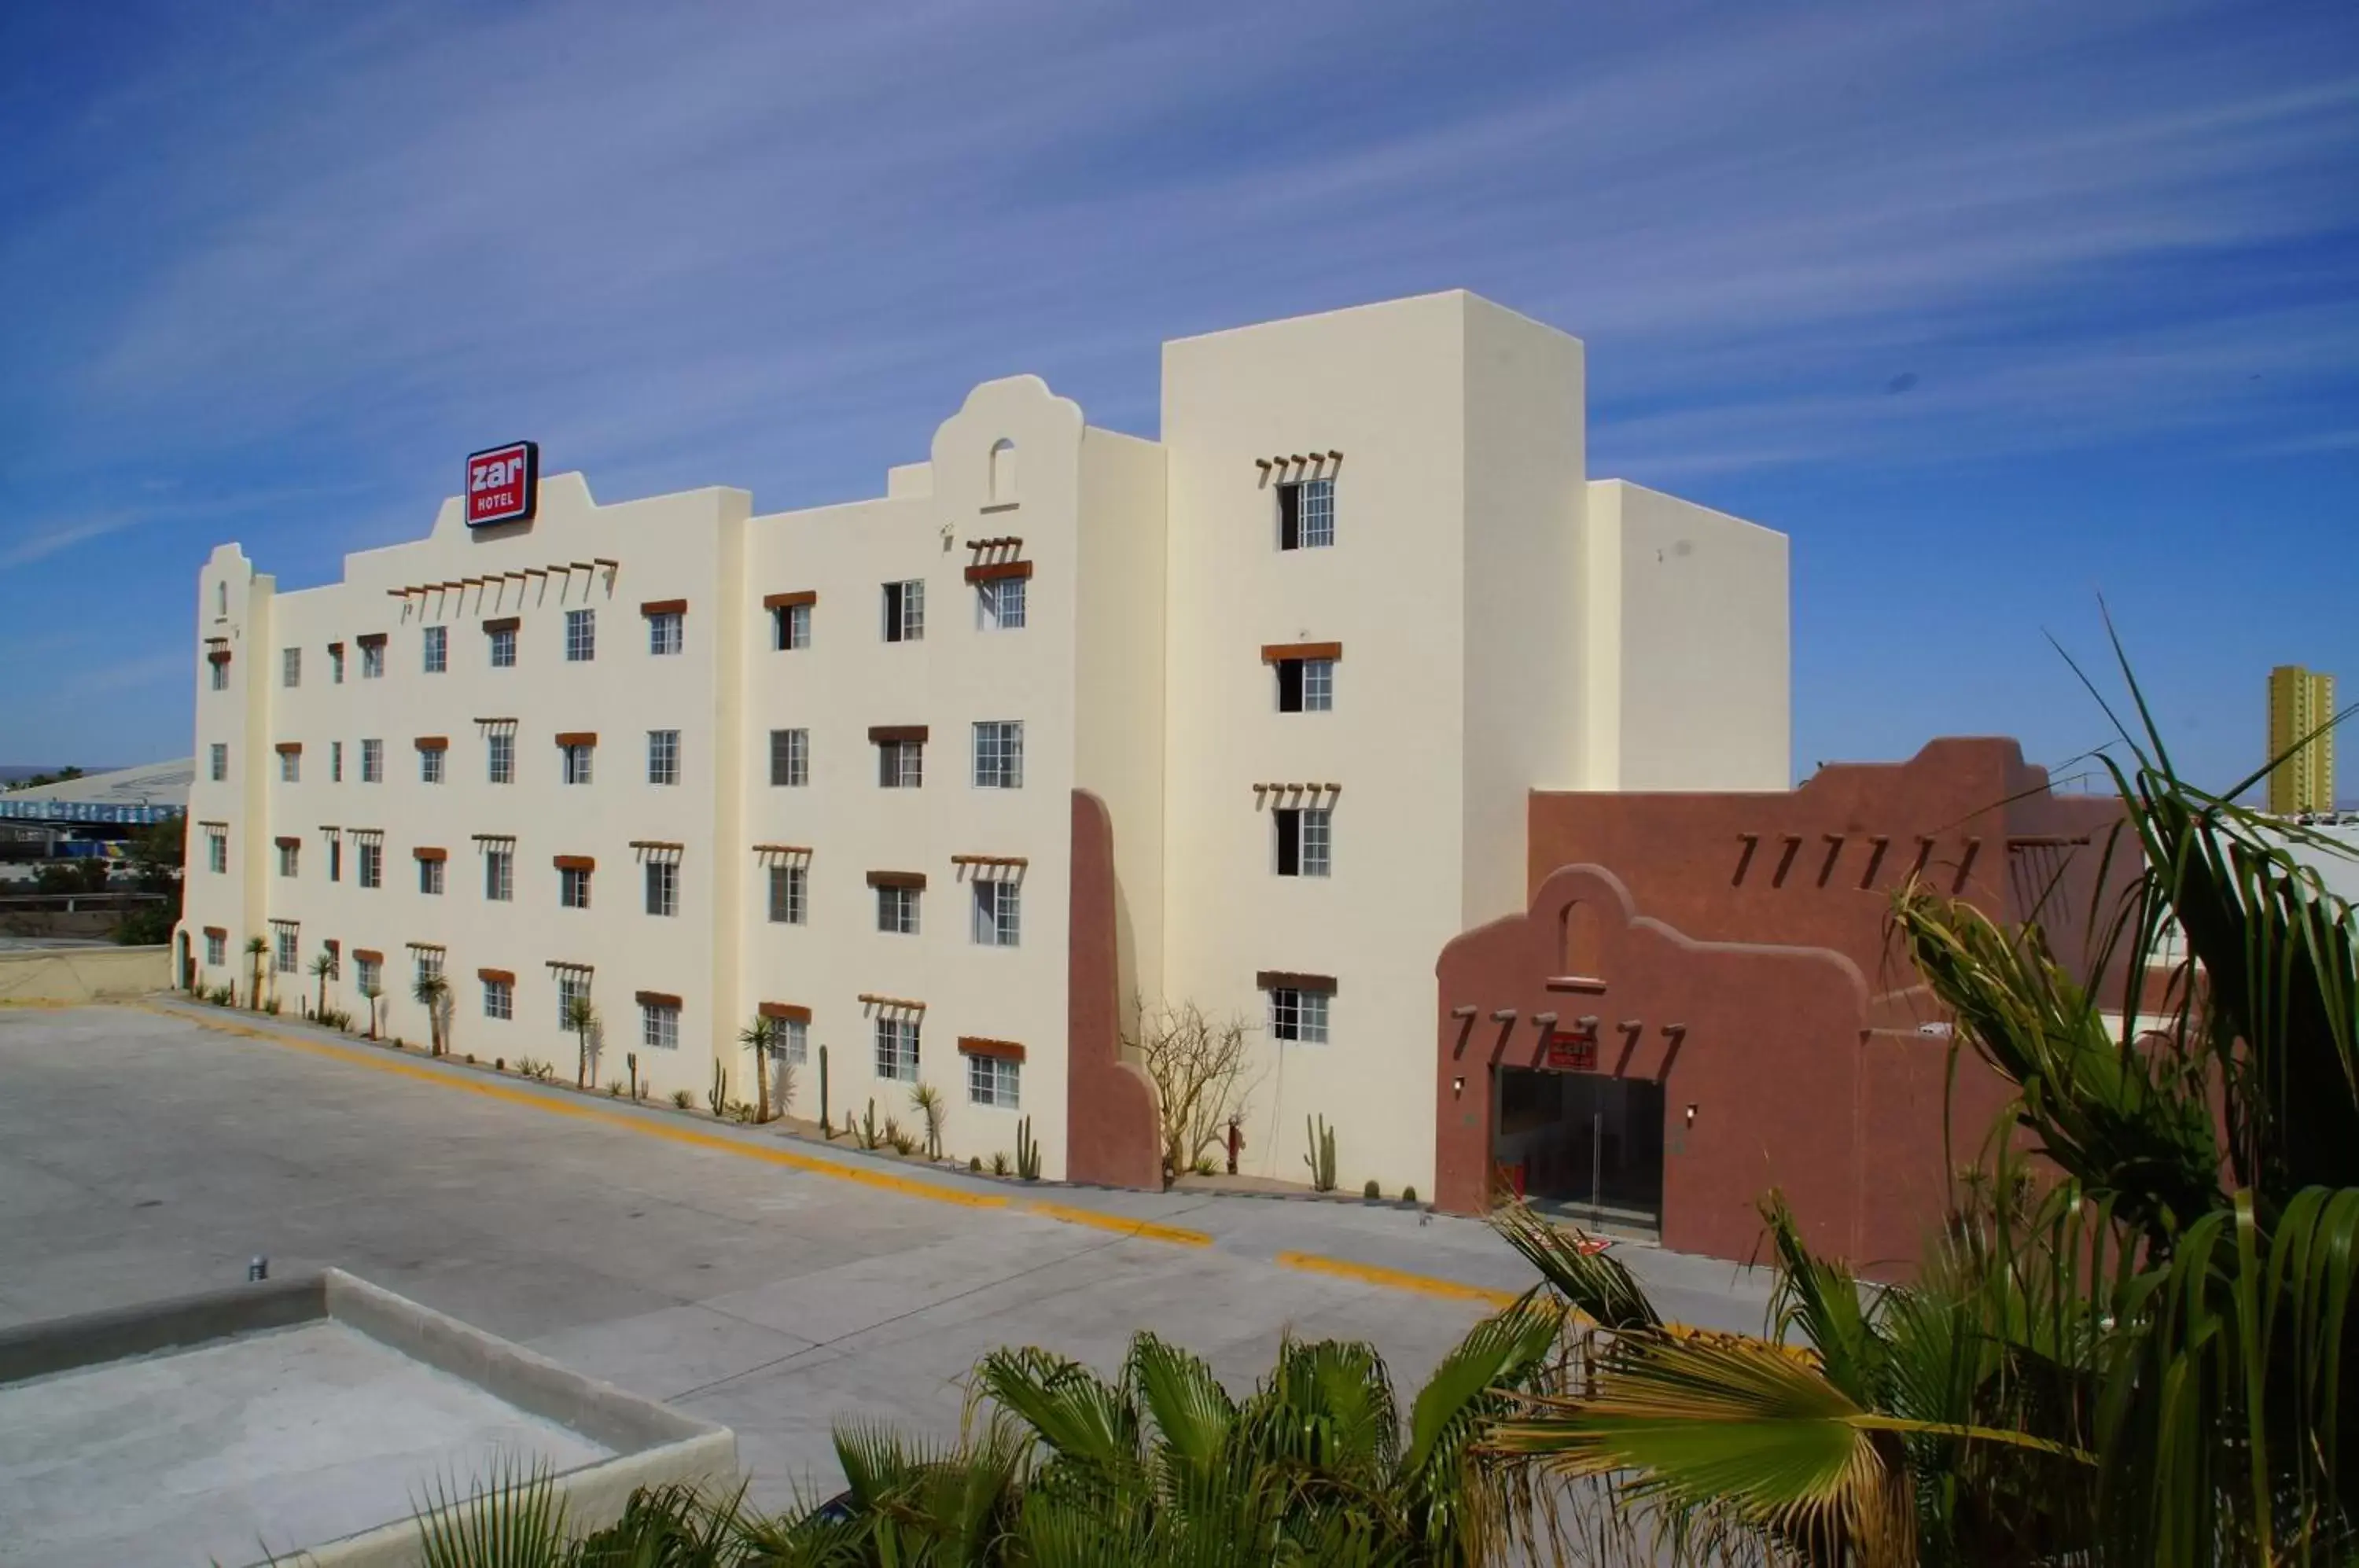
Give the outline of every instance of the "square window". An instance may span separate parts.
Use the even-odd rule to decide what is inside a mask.
[[[1010,1059],[971,1052],[966,1058],[968,1100],[973,1105],[1016,1110],[1020,1105],[1020,1062]]]
[[[773,787],[806,787],[809,780],[809,733],[806,728],[774,730],[770,732],[770,782]]]
[[[922,580],[909,580],[883,584],[883,637],[887,643],[922,640],[924,628],[924,583]]]
[[[1334,660],[1324,659],[1296,659],[1277,660],[1277,706],[1281,713],[1319,712],[1332,711]]]
[[[279,775],[280,781],[291,783],[299,781],[300,752],[297,750],[285,750],[278,753]]]
[[[331,774],[332,782],[341,782],[343,776],[343,743],[337,741],[331,743]]]
[[[448,671],[448,637],[447,627],[440,626],[423,627],[422,667],[425,673],[440,673]]]
[[[676,917],[679,910],[679,866],[676,863],[651,861],[645,866],[646,912],[652,916]]]
[[[441,977],[443,964],[443,953],[440,948],[413,947],[413,983],[422,983],[429,979]]]
[[[424,895],[440,896],[445,891],[445,861],[439,859],[419,859],[419,892]]]
[[[209,931],[205,936],[206,964],[218,968],[225,964],[225,937]]]
[[[1023,784],[1023,724],[1019,721],[986,721],[973,724],[973,783],[976,788],[1017,789]]]
[[[557,984],[558,1028],[571,1031],[574,1027],[574,1015],[577,1003],[587,1006],[591,999],[590,976],[578,972],[560,971]]]
[[[979,946],[1015,947],[1020,944],[1021,910],[1020,906],[1020,884],[1011,881],[979,879],[973,884],[973,942]]]
[[[420,749],[419,753],[421,783],[438,785],[445,780],[445,750],[440,746],[430,746]]]
[[[799,1019],[775,1019],[776,1032],[770,1052],[773,1060],[791,1065],[800,1066],[807,1063],[809,1051],[809,1025]]]
[[[330,644],[328,649],[331,664],[332,684],[342,684],[345,677],[344,648],[340,644]]]
[[[361,675],[364,680],[382,679],[385,672],[385,642],[381,639],[362,642],[361,647],[362,661]]]
[[[774,865],[768,870],[768,918],[772,922],[799,925],[807,922],[808,875],[806,866]]]
[[[282,975],[299,974],[298,926],[291,922],[273,921],[275,973]]]
[[[567,785],[586,785],[592,782],[593,746],[586,744],[568,744],[560,746],[562,764],[562,782]]]
[[[1285,550],[1332,546],[1334,542],[1334,482],[1331,479],[1315,479],[1280,485],[1277,488],[1279,513],[1279,548]]]
[[[376,888],[381,887],[383,850],[381,842],[366,839],[356,842],[356,879],[358,886],[364,888]]]
[[[1278,808],[1273,811],[1276,835],[1276,874],[1289,877],[1328,877],[1332,870],[1332,810],[1325,808]]]
[[[586,662],[593,659],[595,651],[595,613],[593,609],[584,608],[567,611],[565,624],[565,659],[570,662]]]
[[[812,622],[812,605],[806,603],[777,606],[774,610],[774,645],[777,650],[795,650],[808,648],[811,644]]]
[[[877,930],[884,933],[914,935],[919,933],[919,889],[912,887],[876,887]]]
[[[919,1049],[919,1021],[906,1018],[879,1018],[875,1024],[875,1076],[886,1081],[907,1083],[917,1082]]]
[[[515,668],[516,660],[516,633],[514,627],[503,627],[489,631],[489,662],[493,669]]]
[[[1307,1044],[1326,1044],[1329,1039],[1329,1007],[1332,992],[1293,987],[1273,987],[1269,992],[1271,1031],[1274,1039]]]
[[[684,648],[684,615],[674,611],[647,615],[649,653],[654,656],[681,655]]]
[[[677,1051],[679,1045],[679,1007],[672,1006],[648,1003],[642,1005],[642,1047],[647,1049]]]
[[[383,742],[378,739],[364,739],[361,743],[361,779],[363,782],[376,783],[383,780]]]
[[[228,769],[228,748],[225,743],[212,743],[210,748],[210,779],[216,782],[225,781]]]
[[[513,1018],[514,997],[512,982],[486,979],[482,982],[483,993],[483,1015],[488,1018],[508,1020]]]
[[[484,853],[484,896],[487,901],[513,901],[514,855],[512,850],[502,847],[487,849]]]
[[[1011,577],[984,581],[977,584],[980,624],[984,630],[1021,629],[1027,623],[1027,581],[1022,578]]]
[[[298,877],[299,863],[299,841],[280,843],[277,845],[278,857],[278,874],[285,878]]]
[[[651,785],[677,785],[679,781],[679,733],[677,729],[647,732],[647,779]]]
[[[513,735],[495,734],[487,737],[487,779],[491,784],[511,784],[515,779],[515,744]]]
[[[282,649],[282,685],[290,690],[300,686],[301,663],[301,648],[290,647]]]
[[[591,869],[582,867],[560,867],[560,908],[587,910],[591,906]]]
[[[922,786],[923,771],[923,743],[916,740],[899,740],[878,742],[879,768],[879,787],[889,789],[915,789]]]

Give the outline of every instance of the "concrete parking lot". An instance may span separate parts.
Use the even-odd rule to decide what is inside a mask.
[[[837,1484],[829,1430],[847,1417],[950,1434],[959,1419],[968,1368],[995,1345],[1033,1344],[1111,1367],[1136,1330],[1149,1329],[1197,1350],[1239,1388],[1266,1369],[1280,1336],[1368,1338],[1386,1353],[1406,1397],[1463,1331],[1529,1276],[1481,1225],[1397,1210],[1241,1198],[1043,1190],[944,1176],[654,1108],[636,1109],[236,1014],[101,1008],[0,1012],[0,1325],[234,1283],[258,1254],[277,1276],[332,1264],[593,1374],[735,1429],[757,1499],[774,1505]],[[1633,1248],[1628,1254],[1669,1315],[1722,1327],[1757,1328],[1762,1291],[1725,1265]],[[246,1038],[207,1024],[259,1025],[271,1038]],[[1143,1236],[1122,1232],[1134,1220],[1165,1228]]]

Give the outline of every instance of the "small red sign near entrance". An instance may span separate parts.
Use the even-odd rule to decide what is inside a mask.
[[[1558,1032],[1552,1033],[1548,1042],[1545,1065],[1553,1069],[1582,1071],[1594,1071],[1596,1066],[1596,1042],[1593,1036]]]
[[[466,463],[467,524],[472,527],[531,520],[537,508],[538,445],[531,441],[519,441],[471,453]]]

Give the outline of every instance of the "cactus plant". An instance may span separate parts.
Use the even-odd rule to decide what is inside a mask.
[[[860,1126],[856,1130],[856,1140],[861,1149],[873,1151],[881,1146],[882,1137],[875,1121],[874,1100],[872,1096],[865,1104]]]
[[[1041,1166],[1040,1148],[1030,1133],[1030,1120],[1027,1115],[1020,1120],[1016,1133],[1016,1172],[1023,1181],[1031,1181],[1039,1180]]]
[[[712,1084],[708,1092],[707,1100],[712,1114],[716,1119],[724,1114],[727,1102],[725,1076],[722,1064],[716,1061],[713,1065]]]
[[[824,1140],[831,1141],[834,1135],[831,1119],[829,1077],[829,1048],[823,1043],[818,1047],[818,1069],[821,1114],[820,1124]]]
[[[1306,1164],[1311,1170],[1314,1191],[1323,1192],[1334,1191],[1336,1184],[1336,1160],[1334,1131],[1322,1116],[1314,1119],[1306,1116],[1306,1130],[1311,1147],[1306,1156]]]

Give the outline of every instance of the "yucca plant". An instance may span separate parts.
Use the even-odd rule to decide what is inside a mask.
[[[444,1055],[446,1048],[445,1038],[451,1006],[451,989],[448,982],[439,971],[424,970],[418,975],[413,984],[412,996],[427,1011],[429,1027],[429,1054],[438,1057]]]
[[[568,998],[564,1012],[565,1027],[577,1037],[577,1088],[586,1089],[589,1081],[591,1060],[591,1038],[598,1024],[597,1014],[593,1004],[586,995],[576,994]]]
[[[269,950],[267,942],[260,936],[252,936],[244,944],[244,952],[249,962],[248,1007],[258,1011],[262,1005],[262,981],[265,961]]]
[[[326,1000],[327,981],[335,974],[337,964],[335,957],[323,949],[310,963],[310,971],[318,982],[318,996],[315,1017],[324,1018],[328,1011]]]
[[[757,1012],[750,1025],[739,1033],[739,1042],[753,1053],[757,1091],[756,1113],[759,1122],[770,1121],[769,1089],[773,1061],[784,1036],[784,1025],[782,1020]]]

